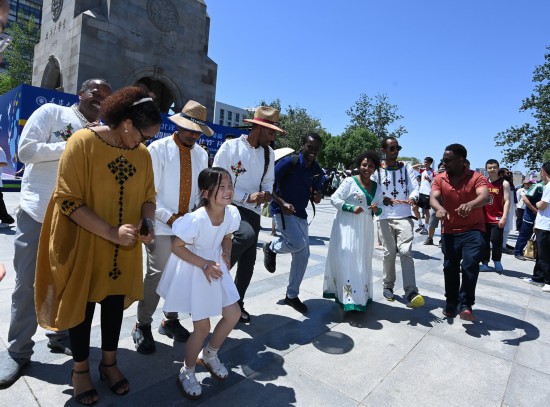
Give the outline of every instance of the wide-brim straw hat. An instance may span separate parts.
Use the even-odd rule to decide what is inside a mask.
[[[279,127],[279,110],[271,107],[265,106],[260,106],[256,108],[256,110],[253,119],[244,119],[243,121],[256,124],[265,127],[281,132],[286,134],[287,132]]]
[[[207,111],[206,107],[195,101],[189,100],[183,108],[181,113],[170,116],[169,119],[179,127],[188,130],[196,132],[201,132],[207,136],[211,136],[215,133],[210,127],[206,125],[206,119]]]
[[[293,153],[295,150],[291,148],[285,147],[277,149],[274,150],[274,157],[275,155],[274,161],[277,161]]]

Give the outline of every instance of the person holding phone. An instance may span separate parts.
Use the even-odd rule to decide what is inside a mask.
[[[307,313],[307,307],[298,297],[300,285],[304,276],[310,254],[307,215],[306,209],[310,200],[318,204],[322,198],[322,189],[325,178],[323,171],[315,159],[323,146],[322,138],[316,133],[308,133],[302,137],[302,147],[299,155],[286,157],[278,161],[275,167],[275,184],[272,196],[271,209],[276,228],[280,236],[275,240],[264,244],[264,265],[268,271],[273,273],[276,268],[276,254],[291,253],[292,259],[288,284],[284,303],[292,307],[301,313]]]

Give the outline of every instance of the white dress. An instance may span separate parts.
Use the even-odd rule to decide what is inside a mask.
[[[170,255],[157,288],[157,292],[164,300],[163,311],[170,312],[190,313],[193,321],[197,321],[222,314],[222,308],[237,302],[240,297],[229,271],[221,256],[221,244],[224,236],[237,230],[240,224],[240,216],[236,207],[227,205],[223,222],[218,226],[213,226],[204,206],[174,221],[172,228],[175,235],[186,243],[186,247],[193,253],[206,259],[218,262],[223,273],[222,277],[218,280],[212,280],[209,284],[202,269],[183,260],[173,253]]]
[[[345,179],[330,199],[332,204],[338,209],[333,223],[325,269],[323,297],[335,299],[345,311],[365,311],[368,302],[372,300],[373,283],[372,268],[372,262],[374,238],[374,229],[372,211],[367,207],[376,202],[380,214],[383,197],[381,189],[373,180],[373,189],[374,196],[370,195],[360,184],[357,178],[353,176]],[[353,214],[353,208],[357,206],[361,206],[365,211],[359,214]]]

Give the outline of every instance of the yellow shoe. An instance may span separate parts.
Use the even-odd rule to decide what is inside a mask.
[[[424,306],[425,302],[424,298],[418,293],[416,292],[411,292],[408,297],[408,301],[407,306],[408,307],[415,309]]]

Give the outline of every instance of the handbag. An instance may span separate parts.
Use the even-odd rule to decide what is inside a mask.
[[[536,236],[534,233],[528,241],[523,253],[524,257],[534,259],[538,258],[537,257],[537,253]]]

